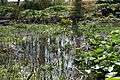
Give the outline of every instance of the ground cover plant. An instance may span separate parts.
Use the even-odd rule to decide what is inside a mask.
[[[104,35],[102,37],[100,34],[92,37],[93,36],[89,37],[88,36],[88,40],[87,49],[89,50],[84,49],[85,46],[82,46],[78,48],[76,48],[76,52],[75,59],[79,62],[78,64],[85,67],[81,67],[84,68],[87,73],[90,74],[91,72],[95,72],[96,75],[93,77],[97,77],[95,78],[99,79],[103,78],[103,80],[106,78],[104,77],[112,77],[116,76],[119,77],[119,66],[120,68],[119,63],[120,60],[119,59],[120,54],[119,56],[119,30],[115,30],[117,31],[112,31],[110,35],[108,37]],[[81,68],[80,65],[79,68]]]

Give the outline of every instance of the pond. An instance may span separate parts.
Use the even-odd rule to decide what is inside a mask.
[[[73,35],[73,32],[71,31],[59,33],[56,33],[49,36],[49,34],[43,31],[44,32],[29,32],[29,30],[22,30],[16,31],[15,29],[11,29],[10,32],[8,30],[6,34],[12,34],[12,36],[2,36],[2,34],[4,34],[5,33],[1,33],[2,39],[1,37],[1,46],[0,44],[1,49],[1,53],[0,57],[1,57],[0,61],[1,67],[1,74],[0,78],[2,79],[9,80],[32,80],[72,80],[79,79],[84,76],[82,76],[77,69],[76,64],[75,66],[74,61],[75,47],[80,46],[80,40],[82,39],[77,39],[77,37]],[[82,41],[81,43],[82,46]]]
[[[119,77],[120,73],[120,53],[119,55],[120,49],[120,32],[118,28],[118,30],[113,30],[113,28],[115,27],[111,26],[99,26],[94,25],[80,26],[81,30],[77,29],[75,30],[77,31],[71,30],[71,26],[43,25],[38,25],[34,24],[30,25],[22,24],[15,24],[11,26],[1,26],[0,29],[0,80],[105,80],[105,78],[114,77],[112,78]],[[110,33],[111,29],[113,31]]]

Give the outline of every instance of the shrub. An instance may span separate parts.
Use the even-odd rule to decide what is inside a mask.
[[[51,4],[51,2],[49,1],[45,2],[45,0],[40,0],[42,1],[36,0],[35,1],[31,1],[23,2],[21,6],[25,9],[30,9],[37,10],[41,10],[46,8],[50,6]]]
[[[60,16],[69,16],[70,14],[70,13],[72,6],[68,6],[56,5],[58,6],[54,6],[44,9],[46,10],[34,10],[28,9],[20,12],[20,14],[19,18],[24,17],[33,17],[31,16],[36,17],[34,16],[41,17],[45,17],[49,18],[47,17]]]
[[[14,16],[14,12],[15,12],[14,8],[12,7],[0,6],[0,16],[9,18]]]
[[[69,26],[72,22],[72,20],[68,19],[61,19],[60,23],[63,25],[65,25],[69,24]]]

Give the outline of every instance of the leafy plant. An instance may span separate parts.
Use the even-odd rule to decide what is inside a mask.
[[[106,77],[113,77],[118,75],[116,74],[120,74],[119,67],[119,65],[116,65],[117,62],[118,64],[120,60],[119,57],[120,57],[119,52],[118,46],[120,46],[120,31],[118,30],[114,30],[116,31],[112,31],[110,35],[109,35],[105,38],[100,39],[102,38],[98,36],[98,37],[93,36],[91,40],[91,37],[89,41],[88,39],[89,44],[91,48],[91,50],[89,50],[86,52],[81,49],[83,48],[81,47],[82,48],[78,48],[82,50],[80,50],[77,49],[75,57],[75,60],[80,61],[80,63],[84,63],[84,67],[85,67],[87,68],[85,69],[90,68],[89,70],[92,72],[95,72],[96,74],[96,78],[99,79],[101,77],[105,78]],[[115,67],[118,67],[116,71],[116,68]],[[80,55],[79,57],[77,56]]]
[[[65,25],[70,24],[68,25],[72,24],[72,20],[68,19],[61,19],[60,23],[63,25]]]
[[[13,7],[4,6],[0,6],[0,16],[3,17],[10,18],[14,16],[14,13],[15,11]]]

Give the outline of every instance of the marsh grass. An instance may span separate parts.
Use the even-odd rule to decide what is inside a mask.
[[[84,23],[79,25],[78,31],[82,31],[82,35],[81,32],[75,33],[71,30],[71,26],[65,27],[67,26],[49,25],[38,25],[34,24],[30,25],[24,24],[14,24],[11,26],[6,26],[0,27],[0,54],[0,79],[3,80],[3,79],[8,80],[12,79],[15,80],[30,80],[54,80],[58,80],[83,79],[85,80],[88,75],[84,71],[86,68],[84,64],[84,63],[80,65],[83,66],[79,69],[80,66],[76,66],[74,61],[74,57],[75,49],[81,47],[79,46],[84,46],[84,48],[83,52],[88,49],[87,42],[86,42],[89,36],[94,37],[94,35],[98,33],[101,34],[108,34],[114,29],[119,29],[119,27],[114,27],[110,25],[106,26],[100,26],[93,24]],[[77,36],[80,35],[82,36]]]
[[[1,27],[1,39],[0,37],[1,43],[1,57],[3,58],[0,60],[5,62],[1,63],[1,68],[3,72],[1,72],[1,78],[17,80],[21,79],[26,80],[26,79],[28,80],[29,78],[33,80],[42,80],[46,79],[48,80],[52,80],[60,78],[61,79],[60,75],[61,76],[63,77],[62,79],[70,78],[67,76],[63,76],[68,74],[66,73],[67,69],[67,66],[72,63],[67,63],[70,61],[66,59],[67,58],[71,56],[67,50],[67,55],[66,52],[65,47],[69,49],[69,46],[72,45],[70,40],[69,39],[72,34],[70,30],[69,32],[69,28],[67,28],[59,26],[55,26],[39,25],[30,25],[16,24],[13,26],[5,26]],[[71,64],[70,67],[72,70]],[[72,58],[69,59],[72,60]],[[5,68],[2,67],[6,66],[5,67]],[[66,57],[65,59],[65,55]]]

